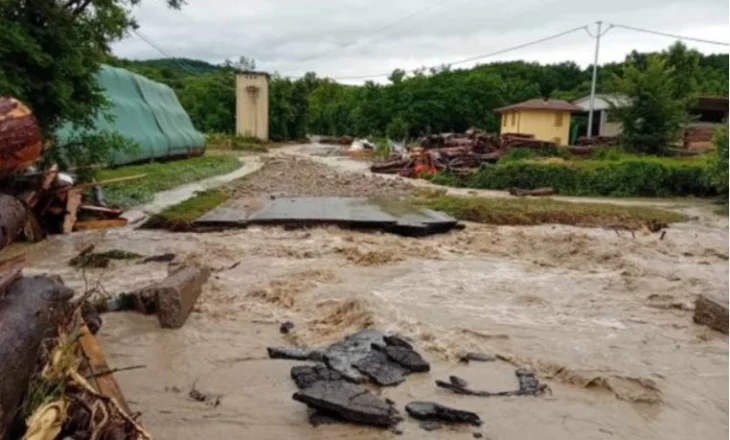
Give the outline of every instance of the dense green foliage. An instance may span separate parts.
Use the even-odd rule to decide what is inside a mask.
[[[728,124],[717,130],[713,139],[716,151],[709,172],[709,177],[710,181],[717,189],[719,194],[723,195],[727,202],[728,191],[729,167],[728,160],[729,153]]]
[[[660,55],[653,55],[640,59],[629,59],[621,74],[614,77],[616,91],[628,97],[632,103],[628,106],[613,109],[623,127],[623,144],[625,148],[638,153],[649,154],[663,154],[678,141],[685,125],[689,120],[689,109],[700,93],[699,63],[700,53],[688,50],[682,43],[675,43],[667,52]]]
[[[544,162],[527,160],[503,163],[483,168],[476,173],[463,179],[447,174],[439,174],[431,178],[436,183],[486,189],[530,188],[553,187],[559,194],[568,195],[595,196],[636,196],[657,197],[690,195],[705,196],[715,194],[715,188],[708,183],[707,174],[708,164],[706,158],[682,159],[651,157],[627,157],[617,160],[589,160]]]
[[[109,43],[122,38],[127,30],[134,27],[135,23],[130,14],[129,5],[138,4],[140,0],[108,0],[102,1],[76,0],[59,1],[51,0],[0,0],[0,93],[16,97],[29,105],[35,114],[44,133],[49,136],[61,122],[68,121],[80,124],[89,124],[94,114],[105,102],[95,78],[99,66],[109,52]],[[181,0],[166,0],[171,7],[179,7]]]
[[[136,180],[108,186],[104,188],[105,199],[108,204],[126,208],[146,203],[152,200],[155,193],[171,189],[179,185],[230,172],[240,167],[241,163],[236,157],[222,154],[220,155],[210,155],[165,163],[156,163],[101,170],[97,171],[94,177],[98,180],[102,180],[143,174],[147,176],[141,180]]]
[[[548,65],[517,61],[489,63],[468,69],[452,70],[448,68],[425,70],[408,75],[396,69],[385,84],[370,82],[357,86],[341,84],[309,73],[303,77],[295,80],[272,75],[270,87],[270,137],[275,140],[303,138],[307,133],[380,137],[400,133],[404,127],[410,137],[428,132],[461,131],[474,127],[498,131],[498,115],[493,111],[498,107],[537,97],[549,97],[572,100],[588,94],[590,90],[591,70],[570,62]],[[235,64],[217,66],[189,59],[169,59],[144,61],[113,60],[114,64],[125,67],[172,86],[198,129],[208,132],[232,133],[235,129]],[[677,80],[668,92],[672,97],[679,90],[694,94],[727,96],[728,58],[726,54],[703,55],[676,45],[666,51],[653,55],[662,60],[670,70],[688,69],[689,74]],[[601,94],[622,91],[618,78],[623,78],[627,65],[641,72],[645,71],[652,54],[632,52],[623,63],[606,63],[599,69],[598,90]]]

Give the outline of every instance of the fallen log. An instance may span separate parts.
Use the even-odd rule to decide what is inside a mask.
[[[511,188],[509,190],[509,194],[515,196],[521,197],[528,196],[550,196],[556,194],[555,190],[551,187],[546,187],[542,188],[531,189]]]
[[[4,194],[0,194],[0,250],[12,242],[23,230],[28,216],[26,208],[21,201],[11,196]]]
[[[60,279],[41,276],[21,278],[10,285],[6,294],[0,300],[0,375],[0,438],[5,438],[9,426],[19,409],[28,387],[31,376],[35,369],[43,340],[52,335],[66,312],[68,301],[73,295],[73,291],[65,286]]]
[[[695,303],[695,309],[693,319],[695,323],[707,326],[724,334],[728,334],[728,298],[717,295],[712,296],[706,295],[699,295]]]
[[[31,111],[21,102],[12,98],[0,97],[0,178],[24,169],[37,160],[42,151],[41,132],[36,120]]]

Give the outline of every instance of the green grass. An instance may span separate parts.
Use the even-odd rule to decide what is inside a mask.
[[[683,214],[647,207],[625,206],[597,203],[576,203],[557,201],[549,199],[513,199],[451,196],[435,193],[413,199],[411,203],[437,210],[443,211],[460,220],[499,225],[522,225],[561,224],[585,227],[609,227],[623,229],[638,229],[651,222],[666,224],[688,220]]]
[[[428,179],[437,184],[487,189],[508,189],[513,187],[528,189],[543,187],[552,187],[561,195],[594,196],[642,197],[703,196],[711,196],[717,193],[716,189],[710,184],[708,176],[709,162],[708,157],[680,158],[667,158],[629,155],[617,160],[600,160],[594,159],[545,161],[545,159],[529,158],[498,163],[497,165],[485,166],[466,177],[447,173],[440,173]]]
[[[158,214],[154,215],[151,219],[146,222],[145,227],[152,228],[159,228],[175,230],[188,230],[192,222],[207,212],[216,208],[228,200],[229,194],[227,190],[223,188],[217,188],[196,193],[193,197],[178,204],[168,207]]]
[[[239,168],[242,164],[236,157],[221,154],[174,161],[121,167],[116,169],[108,169],[97,171],[94,176],[97,181],[141,174],[147,174],[144,179],[104,186],[104,195],[106,203],[111,206],[115,205],[125,208],[146,203],[152,200],[155,193],[171,189],[180,185],[227,173]]]

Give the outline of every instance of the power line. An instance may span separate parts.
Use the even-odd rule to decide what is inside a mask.
[[[358,37],[352,40],[350,40],[330,50],[313,55],[297,61],[299,63],[306,63],[330,55],[335,51],[345,49],[354,45],[360,42],[364,39],[368,39],[389,29],[396,25],[408,20],[422,13],[435,8],[440,8],[454,2],[456,0],[444,0],[439,3],[423,8],[417,10],[407,15],[387,23],[364,37]],[[474,0],[465,0],[466,3]]]
[[[634,31],[662,36],[672,38],[703,43],[717,45],[726,46],[730,46],[727,42],[723,42],[711,40],[702,39],[698,38],[679,35],[639,28],[618,24],[611,24],[612,27],[617,28],[621,28]]]
[[[172,60],[185,70],[191,73],[200,75],[202,72],[188,65],[181,60],[168,54],[149,39],[149,37],[144,36],[141,32],[135,29],[132,29],[132,33],[145,42],[161,54],[167,58]]]
[[[586,24],[566,31],[555,34],[539,39],[486,54],[480,55],[459,60],[444,64],[445,65],[450,67],[456,65],[478,60],[498,55],[537,44],[555,39],[581,30],[586,29]],[[334,80],[351,80],[373,78],[381,77],[390,75],[391,72],[385,72],[387,73],[367,75],[346,77],[335,77]],[[406,71],[412,73],[421,70],[422,68]],[[428,67],[429,68],[435,68],[441,65]]]

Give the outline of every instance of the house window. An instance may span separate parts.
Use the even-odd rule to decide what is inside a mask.
[[[517,112],[512,112],[511,115],[511,124],[512,126],[516,125],[516,116]]]
[[[507,127],[508,123],[508,118],[509,114],[507,113],[506,112],[503,116],[503,126],[506,127]]]
[[[556,114],[555,112],[555,127],[562,127],[563,125],[563,113],[561,113],[557,112]]]

